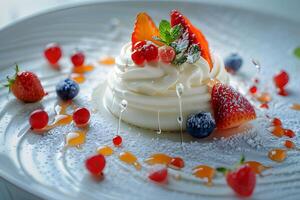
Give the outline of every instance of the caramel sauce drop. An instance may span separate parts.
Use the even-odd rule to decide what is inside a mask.
[[[171,161],[172,159],[173,158],[165,154],[159,153],[155,154],[154,154],[150,156],[150,157],[145,160],[146,163],[150,165],[160,164],[164,165],[168,165]]]
[[[71,79],[75,81],[76,83],[80,84],[84,82],[85,82],[86,78],[85,78],[84,74],[76,73],[72,73],[71,75]]]
[[[88,131],[84,130],[86,131],[76,131],[68,133],[67,134],[65,140],[65,146],[68,147],[75,147],[79,148],[80,146],[81,145],[85,143],[86,136],[86,132]]]
[[[290,108],[297,111],[300,111],[300,104],[294,103]]]
[[[123,152],[119,154],[119,159],[125,163],[131,165],[133,165],[137,170],[141,170],[141,166],[139,162],[137,160],[136,156],[134,155],[130,152],[126,151],[127,152]]]
[[[97,153],[102,154],[104,156],[109,156],[113,154],[114,152],[114,151],[111,147],[107,146],[105,146],[97,148]]]
[[[107,56],[109,57],[105,57],[99,60],[99,63],[105,65],[114,65],[115,63],[115,58],[113,57]]]
[[[277,148],[275,149],[273,149],[268,152],[268,157],[272,160],[276,162],[283,162],[286,158],[287,157],[286,150]]]
[[[244,162],[244,164],[249,166],[256,174],[261,175],[262,175],[261,173],[266,170],[272,168],[271,166],[265,166],[259,162],[255,161],[248,161]]]
[[[210,186],[212,186],[212,181],[215,175],[215,169],[209,166],[205,165],[200,165],[198,166],[194,168],[193,167],[193,172],[192,172],[195,177],[202,179],[207,179],[207,183],[205,183],[205,185]]]
[[[94,66],[90,65],[81,65],[83,66],[79,66],[73,67],[73,73],[83,74],[84,73],[89,72],[93,70],[94,70]]]

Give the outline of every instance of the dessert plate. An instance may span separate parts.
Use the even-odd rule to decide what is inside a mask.
[[[17,62],[22,69],[34,71],[40,77],[45,88],[49,94],[41,103],[25,104],[19,102],[4,89],[0,88],[0,176],[19,187],[39,197],[47,199],[218,199],[232,199],[237,198],[227,185],[223,177],[218,175],[214,178],[212,187],[204,186],[205,180],[195,178],[192,174],[192,168],[201,164],[213,166],[231,166],[244,154],[248,160],[254,160],[273,167],[264,172],[262,177],[258,177],[253,199],[294,199],[300,196],[299,188],[300,184],[299,151],[294,150],[288,151],[286,160],[282,163],[272,162],[267,156],[270,149],[282,146],[283,139],[274,138],[268,130],[270,124],[265,115],[281,117],[285,126],[300,134],[300,112],[290,109],[291,103],[300,103],[299,78],[300,71],[299,62],[292,54],[293,49],[300,44],[300,24],[279,18],[255,12],[227,7],[222,7],[200,3],[189,3],[177,1],[173,3],[161,1],[150,2],[130,1],[128,2],[116,2],[96,3],[66,8],[38,15],[16,23],[0,31],[0,80],[4,83],[6,75],[13,73],[13,65]],[[168,18],[168,13],[175,8],[179,9],[184,13],[205,33],[213,49],[223,56],[236,51],[245,59],[241,72],[232,78],[234,85],[245,95],[256,70],[250,60],[254,59],[259,60],[262,66],[259,77],[264,88],[273,95],[269,110],[260,109],[256,102],[258,116],[257,120],[239,129],[215,134],[204,140],[195,140],[185,134],[183,146],[178,133],[160,133],[141,129],[121,123],[121,132],[124,142],[121,148],[116,149],[115,154],[107,158],[104,182],[94,182],[84,168],[84,162],[87,157],[96,152],[97,147],[111,144],[111,139],[115,134],[119,121],[105,109],[102,98],[106,84],[105,80],[111,67],[99,64],[98,60],[104,56],[117,56],[122,45],[129,40],[135,15],[141,11],[147,11],[157,21],[163,18]],[[85,83],[81,84],[81,91],[75,102],[93,109],[89,132],[86,137],[86,142],[79,148],[64,148],[64,138],[67,133],[76,130],[72,124],[53,129],[43,136],[34,134],[29,130],[28,117],[30,112],[38,108],[43,108],[53,116],[55,106],[58,102],[55,92],[55,86],[58,81],[68,76],[72,66],[68,58],[74,48],[79,48],[86,52],[88,62],[95,64],[95,70],[88,74]],[[170,170],[169,184],[161,186],[147,181],[147,165],[142,161],[152,154],[157,152],[185,158],[186,166],[182,171]],[[47,65],[42,55],[44,46],[51,42],[58,42],[62,45],[65,57],[61,62],[62,71],[54,71]],[[281,69],[288,71],[291,80],[288,86],[290,96],[284,97],[276,95],[271,76]],[[142,165],[142,170],[138,171],[132,166],[119,162],[118,155],[122,151],[131,151]],[[294,141],[296,145],[300,145],[298,136]]]

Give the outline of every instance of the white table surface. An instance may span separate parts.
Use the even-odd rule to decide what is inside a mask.
[[[2,28],[9,24],[26,17],[38,13],[43,12],[50,9],[54,9],[59,7],[68,5],[81,3],[90,2],[89,0],[0,0],[0,28]],[[261,11],[259,12],[269,13],[300,22],[300,14],[299,10],[300,6],[300,0],[197,0],[203,2],[209,2],[213,4],[226,5]],[[0,177],[0,200],[33,200],[38,199],[7,182]],[[1,46],[1,40],[0,43]]]

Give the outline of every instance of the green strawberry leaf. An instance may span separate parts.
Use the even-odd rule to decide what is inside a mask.
[[[217,170],[215,171],[221,172],[219,173],[226,174],[229,170],[227,168],[223,167],[219,167],[215,169]]]
[[[245,160],[245,155],[242,155],[240,161],[240,165],[244,164]]]
[[[294,49],[294,54],[299,60],[300,58],[300,46]]]

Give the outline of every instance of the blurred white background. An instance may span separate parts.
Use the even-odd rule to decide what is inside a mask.
[[[0,28],[14,21],[30,15],[58,7],[68,5],[89,2],[92,0],[0,0]],[[299,13],[300,5],[300,0],[192,0],[195,1],[201,1],[213,3],[213,4],[228,5],[250,9],[254,10],[258,10],[262,12],[275,14],[293,20],[300,22],[300,11]],[[97,0],[102,1],[104,0]],[[104,1],[110,1],[106,0]]]

